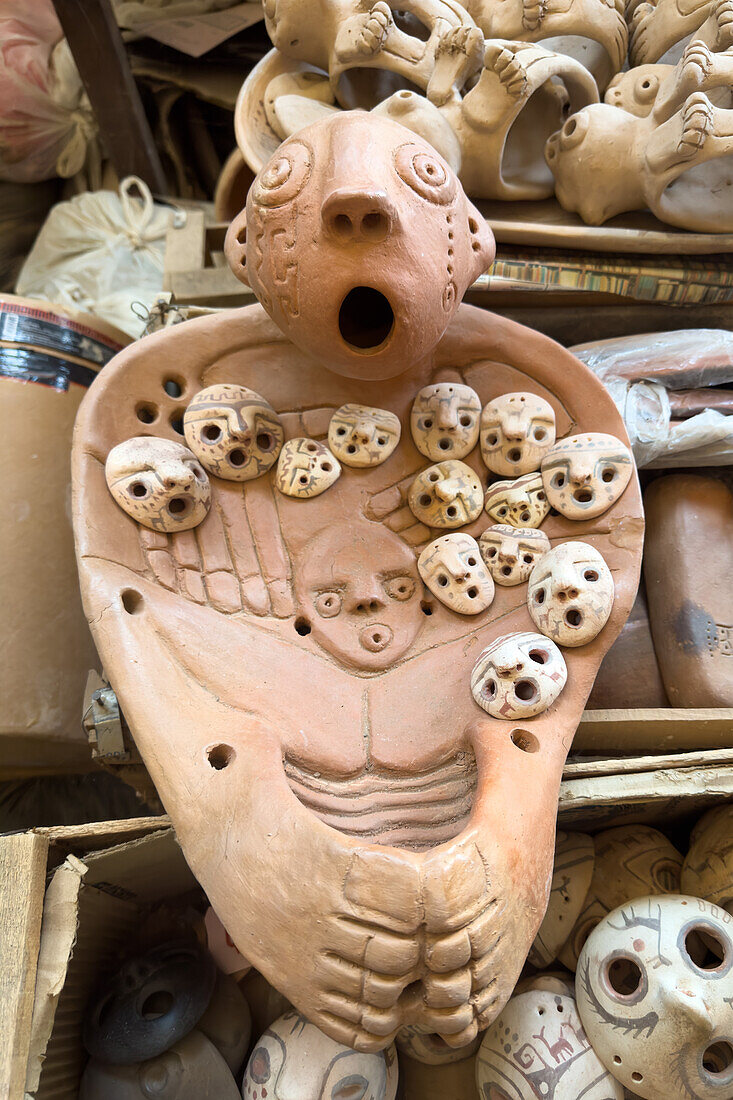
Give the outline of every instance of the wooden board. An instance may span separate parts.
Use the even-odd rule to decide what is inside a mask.
[[[584,712],[573,743],[573,752],[590,752],[614,756],[630,753],[668,753],[704,749],[733,748],[733,709],[693,709],[659,708],[661,709],[605,710]]]
[[[0,1096],[5,1100],[23,1100],[25,1082],[43,906],[48,839],[31,833],[0,837]]]

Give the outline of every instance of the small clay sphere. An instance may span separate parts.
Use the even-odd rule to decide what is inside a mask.
[[[532,528],[516,528],[506,524],[498,524],[490,527],[482,533],[479,539],[480,553],[497,585],[509,587],[515,586],[527,581],[534,566],[541,556],[551,549],[550,539],[542,532]]]
[[[541,468],[543,483],[551,506],[568,519],[583,520],[599,516],[611,507],[620,497],[630,481],[634,466],[633,457],[628,447],[614,436],[603,433],[588,433],[565,438],[557,442],[544,457]]]
[[[483,561],[476,541],[466,533],[458,532],[441,536],[425,547],[418,560],[418,569],[422,579],[432,594],[450,609],[460,614],[475,615],[491,606],[495,591],[493,581]]]
[[[293,498],[308,499],[318,496],[334,484],[341,474],[340,464],[328,448],[315,440],[303,437],[299,437],[287,441],[280,452],[275,479],[275,485],[283,494]]]
[[[279,418],[268,402],[257,393],[243,386],[227,384],[217,384],[200,391],[189,404],[183,418],[185,441],[208,472],[225,480],[244,482],[258,477],[267,472],[276,462],[284,440],[283,429]]]
[[[480,516],[483,500],[483,493],[479,477],[471,467],[461,461],[447,460],[432,466],[417,475],[408,493],[408,504],[416,518],[429,527],[442,528],[458,528],[471,522]]]
[[[530,964],[538,968],[549,966],[555,960],[573,928],[582,910],[592,879],[595,860],[595,851],[592,837],[583,833],[567,833],[559,831],[557,835],[553,874],[547,910],[528,957]]]
[[[128,515],[142,526],[154,531],[170,533],[192,529],[205,519],[211,505],[211,490],[208,477],[195,455],[184,444],[157,437],[136,437],[119,444],[110,451],[105,466],[105,475],[108,487],[115,501]]]
[[[502,1100],[509,1096],[518,1098],[543,1097],[555,1100],[624,1100],[623,1088],[606,1069],[586,1038],[573,998],[549,992],[530,990],[510,999],[498,1017],[485,1033],[476,1059],[476,1082],[480,1096],[492,1100]]]
[[[391,412],[377,408],[356,404],[347,404],[340,407],[334,414],[329,424],[328,441],[332,453],[345,465],[356,468],[374,467],[382,464],[395,450],[401,435],[401,425],[398,417]]]
[[[602,555],[591,545],[580,541],[561,544],[548,551],[536,564],[529,578],[527,595],[529,613],[539,630],[558,644],[569,647],[582,646],[592,641],[604,627],[611,613],[615,593],[612,575]]]
[[[548,514],[549,508],[540,473],[529,473],[511,481],[506,480],[495,482],[489,486],[486,492],[484,504],[485,510],[489,516],[501,525],[510,525],[515,528],[538,528]]]
[[[427,386],[420,390],[414,401],[411,413],[411,432],[416,448],[435,463],[447,458],[463,459],[473,450],[478,440],[481,405],[479,397],[471,387],[460,383],[446,382]]]
[[[423,1032],[414,1026],[409,1025],[402,1028],[396,1036],[395,1043],[400,1056],[405,1055],[426,1065],[446,1065],[458,1062],[471,1057],[477,1050],[481,1041],[481,1035],[477,1035],[467,1046],[451,1047],[438,1035]]]
[[[727,804],[708,811],[697,824],[692,834],[690,847],[682,868],[681,892],[702,898],[721,907],[733,915],[733,804]]]
[[[567,678],[567,668],[560,650],[547,638],[530,632],[505,635],[497,639],[481,653],[471,674],[471,689],[475,702],[493,717],[511,720],[531,717],[546,711],[563,691]]]
[[[488,469],[494,473],[513,478],[539,470],[542,459],[555,442],[556,429],[554,409],[546,400],[533,394],[522,392],[516,392],[503,395],[487,404],[482,411],[480,425],[480,437],[482,458]]]

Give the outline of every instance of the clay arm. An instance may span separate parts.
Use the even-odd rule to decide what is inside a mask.
[[[696,91],[708,93],[718,87],[729,88],[733,83],[733,56],[715,53],[701,40],[696,38],[687,45],[680,60],[668,78],[663,81],[656,98],[653,111],[654,118],[659,122],[666,120],[683,106],[688,97]]]
[[[635,10],[631,21],[629,54],[632,66],[656,62],[676,43],[698,30],[705,21],[712,7],[711,0],[659,0],[656,4],[642,3]]]

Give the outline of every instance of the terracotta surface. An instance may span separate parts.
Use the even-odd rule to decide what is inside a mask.
[[[520,725],[484,714],[470,695],[470,671],[483,648],[502,634],[532,630],[523,587],[497,589],[491,608],[470,618],[453,614],[423,590],[417,570],[418,552],[440,533],[416,522],[405,502],[414,477],[428,465],[405,429],[417,391],[449,379],[473,387],[483,404],[507,392],[531,391],[551,402],[560,438],[577,430],[625,433],[612,401],[590,371],[549,339],[490,313],[458,305],[459,296],[494,254],[489,233],[438,156],[402,128],[366,115],[341,115],[283,146],[250,192],[246,274],[243,217],[230,230],[230,261],[287,329],[282,333],[259,305],[180,325],[146,338],[121,355],[95,384],[77,422],[74,459],[76,533],[84,602],[109,676],[192,869],[241,953],[332,1039],[366,1050],[384,1049],[403,1025],[415,1024],[463,1047],[494,1018],[511,992],[543,914],[551,876],[557,794],[562,766],[598,666],[629,612],[638,580],[643,522],[636,478],[598,524],[548,517],[542,527],[552,543],[577,537],[598,547],[614,572],[616,597],[608,624],[588,646],[567,652],[568,685],[552,708]],[[190,400],[203,387],[224,382],[247,386],[268,399],[290,437],[325,438],[333,412],[348,402],[388,409],[403,423],[401,441],[387,463],[343,472],[337,483],[315,500],[292,499],[274,490],[275,472],[242,484],[212,479],[212,509],[196,531],[169,536],[145,532],[118,508],[107,491],[102,466],[111,447],[140,432],[136,409],[142,399],[156,410],[147,431],[171,440]],[[338,322],[345,297],[366,284],[385,296],[395,329],[372,350],[347,343]],[[365,216],[384,216],[382,239],[360,237]],[[466,460],[482,481],[486,476],[477,447]],[[350,220],[349,237],[332,232],[337,214]],[[476,538],[490,522],[483,512],[467,531]]]
[[[651,628],[662,677],[672,707],[733,707],[733,495],[722,481],[703,476],[683,474],[662,477],[651,483],[644,497],[649,522],[645,561],[645,574]]]
[[[602,662],[587,704],[587,709],[618,709],[657,708],[669,706],[652,638],[645,589],[641,586],[630,615],[619,636]],[[651,750],[657,750],[657,740],[653,739],[646,747]]]

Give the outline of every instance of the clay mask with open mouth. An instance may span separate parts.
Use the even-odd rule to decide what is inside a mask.
[[[416,396],[411,412],[411,432],[415,445],[420,452],[434,462],[447,458],[463,459],[473,450],[478,439],[481,404],[478,396],[472,388],[462,384],[445,382],[423,388]]]
[[[559,441],[549,450],[542,462],[542,480],[550,505],[568,519],[577,520],[594,518],[607,511],[626,489],[633,471],[633,458],[628,448],[616,437],[602,433],[589,433],[565,438]]]
[[[188,406],[183,419],[186,442],[208,472],[225,480],[248,481],[265,473],[276,463],[284,438],[283,430],[276,413],[265,399],[246,387],[225,384],[208,387],[197,394]]]
[[[120,443],[110,451],[105,468],[107,486],[116,503],[133,519],[150,530],[162,532],[185,531],[197,526],[205,519],[210,507],[211,495],[209,479],[193,453],[184,445],[162,438],[136,437]]]
[[[563,646],[573,647],[588,644],[603,629],[611,613],[614,599],[614,582],[610,571],[601,554],[592,546],[583,542],[569,542],[554,547],[540,559],[530,575],[527,592],[529,613],[541,632]]]

